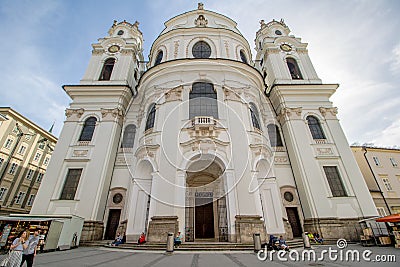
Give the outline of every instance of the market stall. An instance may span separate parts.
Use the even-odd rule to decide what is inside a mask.
[[[0,216],[0,248],[3,250],[7,250],[19,233],[24,230],[29,230],[32,234],[37,228],[41,231],[38,248],[39,251],[62,250],[78,246],[84,220],[80,217],[71,215],[69,216],[53,216],[51,217],[31,215],[12,214],[9,216]]]
[[[395,243],[395,247],[398,248],[400,248],[400,213],[398,214],[394,214],[383,217],[376,219],[376,222],[384,223],[388,223],[389,227],[390,227],[393,234],[393,238]]]
[[[377,217],[366,219],[359,221],[359,222],[363,232],[360,236],[360,241],[361,245],[366,246],[386,246],[391,244],[391,240],[389,234],[388,228],[384,222],[377,222]]]

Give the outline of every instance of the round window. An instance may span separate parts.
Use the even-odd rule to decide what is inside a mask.
[[[282,32],[280,30],[276,30],[275,33],[277,35],[282,35]]]
[[[285,192],[284,195],[284,199],[289,202],[292,202],[294,198],[292,193],[290,192]]]
[[[118,204],[122,202],[123,198],[123,197],[121,193],[116,193],[113,197],[113,202],[114,204]]]
[[[203,41],[199,41],[194,45],[192,49],[192,53],[195,58],[209,58],[211,55],[211,48],[207,43]]]
[[[120,36],[124,34],[124,31],[123,30],[119,30],[117,34],[118,35]]]

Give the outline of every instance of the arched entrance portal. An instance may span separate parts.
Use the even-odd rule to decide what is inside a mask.
[[[228,233],[227,210],[223,169],[215,161],[205,160],[198,160],[192,163],[186,173],[185,225],[185,238],[187,242],[196,241],[215,241],[224,242],[228,241]]]

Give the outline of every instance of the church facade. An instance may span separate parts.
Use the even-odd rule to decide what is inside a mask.
[[[148,63],[144,63],[142,34],[137,23],[115,22],[106,36],[93,45],[92,56],[87,70],[79,84],[62,86],[73,101],[66,111],[66,119],[51,161],[31,213],[45,215],[73,214],[85,218],[81,240],[114,239],[116,232],[126,232],[128,242],[137,240],[142,231],[146,234],[149,242],[165,241],[167,232],[182,232],[186,242],[205,240],[225,242],[251,243],[253,233],[260,233],[264,241],[269,234],[282,234],[289,239],[301,236],[303,231],[319,232],[327,239],[345,238],[351,240],[357,239],[358,220],[378,215],[377,211],[336,116],[337,110],[329,99],[337,88],[338,84],[325,84],[319,79],[308,54],[307,44],[292,35],[284,21],[261,22],[255,38],[256,53],[254,62],[249,43],[239,31],[235,22],[226,16],[207,10],[200,3],[198,9],[181,14],[165,22],[165,28],[152,45]]]

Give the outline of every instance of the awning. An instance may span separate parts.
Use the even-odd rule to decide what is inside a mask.
[[[49,221],[53,219],[49,218],[39,218],[29,217],[25,217],[19,216],[21,217],[0,216],[0,221]]]
[[[400,212],[399,214],[387,215],[389,216],[382,217],[378,219],[375,220],[378,222],[390,222],[394,223],[396,222],[400,222]]]

